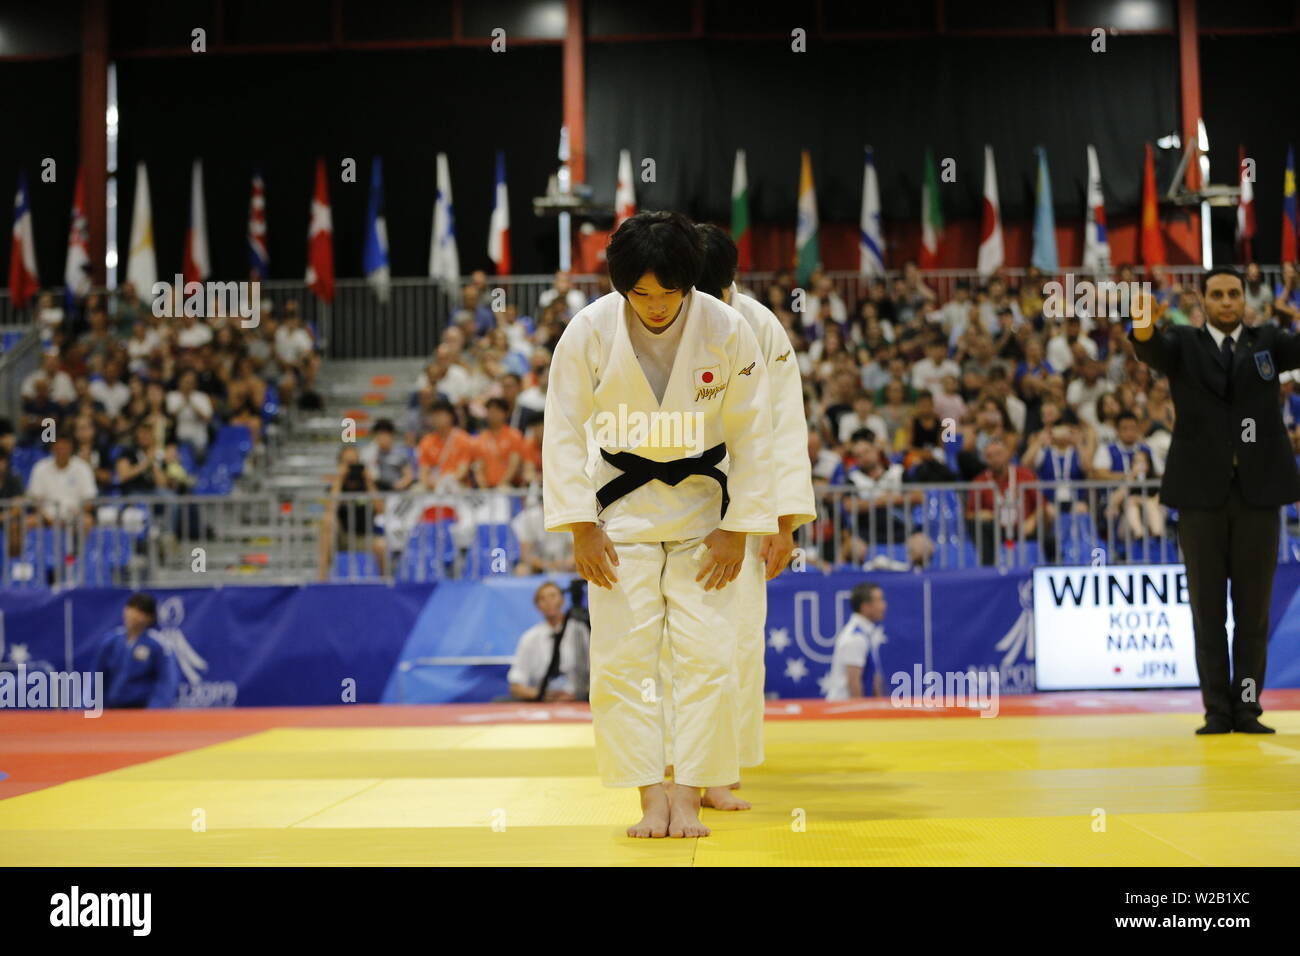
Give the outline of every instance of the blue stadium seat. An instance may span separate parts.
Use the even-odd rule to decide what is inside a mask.
[[[428,580],[446,577],[448,565],[456,558],[456,546],[451,534],[451,520],[419,524],[408,539],[398,570],[397,577],[402,580]]]
[[[268,384],[265,389],[264,401],[262,409],[262,417],[264,423],[268,423],[274,420],[277,416],[280,410],[280,399],[278,387],[272,384]]]
[[[1101,546],[1097,538],[1091,515],[1085,514],[1080,515],[1062,510],[1057,517],[1056,536],[1061,550],[1061,563],[1085,565],[1091,564],[1094,549]]]
[[[511,526],[507,524],[482,524],[477,527],[472,566],[472,573],[479,577],[487,577],[496,574],[511,574],[520,556],[520,546]],[[495,556],[493,552],[498,548],[503,549],[506,566],[504,571],[493,567]]]
[[[377,560],[373,553],[366,551],[343,551],[335,553],[331,575],[334,579],[341,579],[380,578]]]

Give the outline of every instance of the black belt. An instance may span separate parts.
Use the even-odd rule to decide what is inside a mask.
[[[688,457],[665,462],[656,461],[628,452],[611,453],[601,448],[601,457],[624,473],[604,484],[596,493],[601,510],[620,498],[634,491],[653,480],[658,480],[674,487],[690,475],[700,475],[713,478],[720,484],[722,495],[721,516],[725,518],[729,503],[726,474],[715,467],[726,455],[725,443],[720,443],[697,457]]]

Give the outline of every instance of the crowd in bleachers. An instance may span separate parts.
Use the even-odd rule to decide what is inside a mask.
[[[829,277],[818,271],[803,290],[789,271],[747,292],[773,309],[791,337],[803,376],[814,484],[851,490],[805,534],[817,564],[855,564],[886,554],[884,567],[929,566],[936,560],[936,526],[951,522],[973,562],[992,563],[996,540],[1043,538],[1043,559],[1055,560],[1062,523],[1087,522],[1101,538],[1164,539],[1172,517],[1158,501],[1158,488],[1175,420],[1168,384],[1124,349],[1129,314],[1109,317],[1071,309],[1058,318],[1044,313],[1048,277],[1031,268],[1017,284],[999,276],[979,285],[957,282],[949,296],[940,296],[910,262],[896,279],[871,281],[860,301],[844,301]],[[540,486],[542,420],[550,356],[568,320],[592,298],[577,291],[562,272],[540,300],[536,316],[520,315],[513,304],[494,312],[489,278],[480,271],[462,288],[460,304],[412,393],[405,422],[389,423],[355,461],[342,462],[335,489],[436,493],[459,489],[534,489]],[[485,519],[492,527],[509,522],[517,573],[573,569],[567,536],[544,534],[539,495],[531,495],[518,515]],[[1300,318],[1300,283],[1293,263],[1271,284],[1254,263],[1247,268],[1247,324],[1278,323],[1291,328]],[[1156,266],[1147,277],[1162,321],[1199,326],[1205,322],[1195,284],[1180,285],[1169,271]],[[1025,489],[1014,516],[995,514],[993,491],[1029,481],[1060,482],[1051,489]],[[1295,374],[1282,375],[1282,415],[1299,450],[1300,399],[1295,394]],[[990,485],[962,496],[926,494],[924,484],[973,481]],[[1092,496],[1068,483],[1100,478],[1122,483],[1120,490]],[[414,508],[417,526],[451,520],[453,509]],[[393,522],[372,544],[379,556],[394,552]],[[1140,279],[1133,266],[1121,265],[1111,279],[1125,283]],[[403,496],[389,496],[381,511],[399,507]],[[454,552],[454,544],[439,544],[437,561]]]
[[[21,381],[18,420],[0,419],[0,499],[6,499],[4,515],[10,557],[32,547],[33,531],[68,522],[92,528],[114,511],[95,507],[94,498],[227,493],[282,404],[293,401],[311,403],[318,361],[312,332],[304,325],[295,300],[285,301],[283,318],[274,316],[274,303],[264,299],[258,321],[252,328],[212,307],[206,317],[171,316],[170,300],[143,301],[129,282],[110,294],[95,293],[68,308],[49,293],[40,295],[34,311],[43,351],[39,366]]]

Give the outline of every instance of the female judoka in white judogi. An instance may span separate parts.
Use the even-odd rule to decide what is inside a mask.
[[[744,561],[747,534],[773,534],[777,527],[772,494],[771,409],[764,361],[753,333],[740,315],[719,301],[691,290],[701,265],[701,246],[691,224],[678,214],[642,213],[624,222],[606,250],[612,284],[616,290],[577,313],[557,344],[550,371],[543,445],[544,507],[548,531],[572,530],[578,572],[591,582],[591,701],[599,771],[606,786],[641,788],[642,820],[627,831],[633,836],[707,836],[698,818],[700,788],[725,786],[738,778],[736,645],[745,617],[732,586]],[[657,678],[661,640],[671,652],[675,686],[675,786],[664,784],[665,730]],[[592,475],[586,471],[588,422],[602,453]]]
[[[742,613],[737,659],[739,767],[755,767],[764,761],[765,648],[766,644],[767,581],[782,572],[794,547],[793,531],[816,517],[801,376],[786,330],[772,311],[734,286],[738,254],[730,235],[713,224],[698,224],[695,228],[701,239],[704,261],[696,290],[716,295],[740,312],[754,333],[769,373],[769,393],[772,404],[774,501],[780,531],[774,536],[748,536],[746,560],[735,583],[737,604]],[[673,764],[673,726],[672,661],[661,654],[661,684],[665,701],[666,759]],[[727,786],[706,789],[702,803],[720,809],[749,809],[748,802],[737,798]]]

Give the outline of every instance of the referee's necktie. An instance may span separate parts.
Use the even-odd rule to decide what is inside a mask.
[[[1221,347],[1222,357],[1226,368],[1231,372],[1234,341],[1230,336],[1225,336]]]

